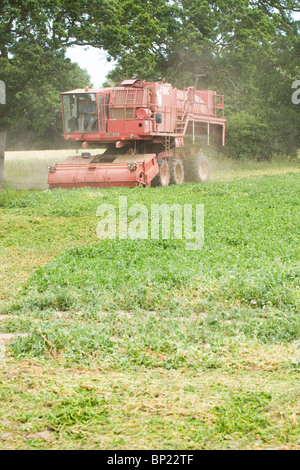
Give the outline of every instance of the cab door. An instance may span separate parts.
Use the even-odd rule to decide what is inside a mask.
[[[100,134],[106,134],[107,130],[108,109],[109,103],[109,94],[107,93],[102,93],[98,94],[98,104],[99,122],[99,126]]]

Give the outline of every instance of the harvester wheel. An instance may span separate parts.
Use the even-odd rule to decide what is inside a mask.
[[[189,157],[184,160],[184,168],[185,180],[190,182],[203,183],[209,181],[210,177],[210,165],[208,160],[206,156],[202,155],[193,156]]]
[[[184,169],[182,161],[178,158],[171,158],[170,163],[170,184],[182,184],[184,180]]]
[[[157,162],[159,166],[159,172],[152,181],[152,186],[168,186],[170,183],[170,167],[168,162],[166,158],[157,158]]]

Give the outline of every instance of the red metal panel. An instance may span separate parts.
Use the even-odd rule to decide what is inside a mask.
[[[209,90],[199,90],[201,91],[197,91],[196,94],[202,100],[206,103],[207,107],[207,114],[210,115],[215,115],[216,94],[216,92]]]
[[[130,156],[123,156],[124,161],[118,161],[120,157],[113,162],[109,163],[94,163],[89,159],[88,163],[83,163],[83,160],[71,158],[77,163],[72,163],[72,159],[68,159],[65,163],[55,165],[55,170],[49,172],[48,178],[48,182],[50,189],[59,188],[75,188],[88,186],[91,187],[111,187],[126,186],[130,187],[139,186],[150,186],[152,180],[158,172],[158,166],[155,154],[151,155],[141,155],[139,160],[136,155]]]
[[[155,101],[156,113],[160,113],[162,116],[162,122],[155,127],[156,133],[170,133],[174,132],[176,123],[177,107],[177,92],[176,88],[173,88],[170,84],[154,83],[155,87]]]

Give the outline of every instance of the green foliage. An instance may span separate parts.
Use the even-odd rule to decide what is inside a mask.
[[[37,147],[44,148],[52,148],[55,137],[51,127],[51,118],[53,118],[55,109],[60,109],[60,90],[65,89],[82,87],[90,83],[89,77],[86,72],[81,70],[77,64],[73,64],[60,53],[54,54],[32,46],[26,48],[25,53],[20,43],[11,60],[0,58],[0,74],[7,84],[7,102],[4,120],[8,128],[7,147],[13,146],[20,149]]]
[[[256,116],[248,114],[244,111],[230,115],[228,120],[227,129],[226,152],[229,157],[238,158],[249,158],[268,159],[272,157],[271,142],[271,131],[269,128],[268,124],[262,123]]]
[[[189,184],[164,188],[120,188],[41,191],[7,190],[0,192],[1,212],[0,249],[3,254],[1,269],[1,306],[0,333],[20,333],[5,350],[5,367],[0,368],[0,430],[4,440],[0,445],[6,449],[122,449],[130,447],[156,449],[295,449],[299,444],[299,216],[299,179],[297,165],[223,161],[218,163],[243,170],[235,181],[228,181],[228,173],[218,182],[201,185]],[[96,236],[97,206],[103,202],[118,205],[120,195],[128,197],[128,207],[135,203],[144,203],[150,211],[151,203],[205,203],[205,245],[200,252],[187,253],[184,240],[136,241],[99,241]],[[262,171],[282,173],[249,178],[250,168],[259,175]]]
[[[104,397],[100,398],[96,396],[88,391],[79,388],[75,392],[74,396],[60,400],[61,401],[56,402],[54,407],[52,407],[46,418],[50,426],[55,428],[55,430],[60,431],[63,429],[67,429],[75,425],[81,425],[86,423],[92,425],[100,422],[103,424],[107,422],[110,413],[107,408]]]
[[[69,0],[62,2],[58,0],[31,0],[27,1],[3,0],[0,7],[1,20],[0,25],[1,36],[0,45],[0,53],[3,58],[8,58],[9,54],[14,54],[17,45],[31,45],[54,53],[58,50],[63,50],[68,46],[75,44],[82,44],[93,45],[106,48],[110,53],[116,53],[120,42],[123,38],[124,30],[122,30],[120,20],[123,14],[122,3],[116,0],[87,1],[83,0]]]
[[[176,85],[180,81],[179,77],[184,75],[183,84],[187,85],[186,80],[192,70],[199,69],[194,74],[204,73],[209,69],[211,64],[203,60],[202,53],[206,50],[213,54],[211,58],[216,56],[222,58],[228,53],[244,53],[245,48],[256,46],[264,47],[274,43],[274,36],[282,41],[290,44],[297,39],[297,28],[296,23],[290,15],[293,8],[297,11],[297,2],[289,2],[287,6],[284,1],[276,2],[249,2],[244,0],[236,1],[221,0],[213,2],[194,0],[169,2],[165,0],[139,1],[124,0],[121,4],[124,10],[123,22],[129,34],[127,39],[128,43],[124,46],[116,57],[119,62],[119,67],[110,76],[118,79],[125,74],[140,73],[142,78],[152,79],[160,75],[170,80],[171,75]],[[134,63],[138,70],[133,69]]]
[[[121,9],[118,1],[84,2],[80,0],[70,0],[63,3],[59,0],[43,1],[34,0],[17,2],[13,0],[3,0],[0,7],[0,76],[7,84],[7,103],[0,119],[8,128],[7,148],[51,148],[56,145],[63,146],[63,139],[57,137],[51,128],[50,121],[54,116],[55,109],[60,108],[59,92],[66,90],[83,87],[90,84],[89,76],[76,64],[72,64],[65,56],[66,47],[75,44],[88,44],[106,48],[112,54],[118,53],[120,41],[124,41],[124,31],[120,26]]]
[[[174,40],[178,31],[180,31],[179,15],[180,9],[176,6],[176,2],[171,2],[164,0],[123,0],[121,3],[123,11],[122,20],[122,26],[126,31],[127,35],[118,54],[113,57],[118,60],[118,67],[108,76],[116,82],[125,77],[136,77],[146,79],[156,79],[161,78],[162,70],[165,64],[165,59],[175,46]]]
[[[271,425],[264,416],[264,412],[271,399],[271,395],[264,392],[255,393],[251,392],[246,393],[240,392],[227,401],[222,406],[214,408],[217,414],[217,418],[215,423],[216,430],[226,436],[234,433],[238,433],[242,434],[246,433],[253,432],[257,435],[261,434],[267,426]]]
[[[205,204],[205,245],[200,251],[186,251],[185,240],[103,240],[91,246],[70,248],[47,265],[38,269],[6,310],[13,314],[29,315],[35,322],[19,325],[30,334],[18,339],[12,347],[16,356],[44,356],[63,353],[66,362],[113,364],[121,368],[142,366],[172,368],[224,368],[227,362],[238,363],[237,349],[246,341],[261,344],[287,343],[298,339],[300,326],[299,319],[298,218],[298,175],[291,173],[285,176],[272,176],[233,182],[204,185],[188,184],[182,186],[144,190],[137,188],[127,191],[128,207],[137,202],[144,203],[150,212],[152,203]],[[67,191],[20,192],[22,196],[3,200],[3,210],[12,217],[21,212],[24,217],[61,217],[61,225],[71,227],[67,220],[76,217],[76,223],[86,225],[86,218],[91,216],[95,232],[97,223],[96,211],[100,203],[118,204],[119,196],[124,194],[124,189],[93,190],[86,188],[81,190]],[[26,228],[33,238],[33,246],[43,241],[33,230],[41,234],[40,227]],[[2,241],[4,247],[15,243],[8,230]],[[86,214],[81,223],[80,212]]]

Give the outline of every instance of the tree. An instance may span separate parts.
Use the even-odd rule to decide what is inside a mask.
[[[125,75],[128,77],[138,77],[146,79],[157,79],[163,76],[165,61],[175,47],[174,43],[181,28],[180,17],[180,10],[174,1],[162,0],[125,0],[120,1],[123,11],[121,22],[123,28],[127,34],[123,36],[118,52],[113,57],[118,60],[118,65],[115,71],[110,76],[117,81]]]
[[[63,0],[8,0],[2,0],[0,7],[0,52],[2,58],[9,58],[9,54],[13,54],[19,41],[28,42],[44,49],[52,51],[63,50],[67,47],[74,44],[91,45],[104,48],[111,54],[117,54],[119,42],[124,41],[123,36],[126,32],[120,22],[123,10],[118,0]]]
[[[64,54],[59,52],[54,54],[26,43],[26,47],[20,40],[17,48],[15,48],[15,53],[12,59],[0,59],[0,75],[5,81],[7,85],[7,104],[2,120],[3,124],[8,128],[7,147],[19,147],[23,148],[37,146],[44,148],[51,147],[53,143],[53,133],[51,127],[51,119],[54,115],[54,110],[60,107],[60,91],[90,85],[89,75],[76,64],[71,63],[69,59],[64,58]]]
[[[0,7],[0,78],[7,82],[7,105],[0,122],[8,126],[8,146],[16,142],[16,135],[28,141],[28,145],[33,145],[33,141],[49,145],[51,140],[50,117],[59,105],[59,92],[69,88],[83,87],[90,82],[88,75],[65,57],[66,48],[73,44],[92,45],[105,48],[112,56],[119,52],[119,45],[127,34],[119,21],[123,10],[117,0],[51,0],[2,0]]]
[[[162,0],[122,0],[121,4],[124,12],[121,22],[128,34],[124,36],[117,54],[114,58],[118,60],[118,68],[112,72],[111,77],[116,78],[137,74],[142,78],[152,79],[156,77],[162,77],[176,79],[183,72],[190,70],[190,65],[201,59],[204,52],[205,64],[209,64],[208,57],[226,53],[242,51],[245,46],[256,44],[262,45],[272,43],[276,39],[284,35],[290,37],[297,35],[297,24],[292,17],[293,11],[299,11],[298,2],[289,0],[273,1],[251,0],[217,0],[212,2],[205,0],[176,0],[172,1]]]

